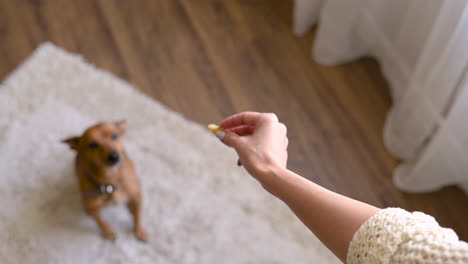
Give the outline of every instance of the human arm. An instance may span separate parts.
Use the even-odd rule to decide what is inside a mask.
[[[338,257],[343,261],[347,260],[346,255],[349,244],[354,234],[367,219],[376,213],[379,209],[370,205],[351,199],[328,190],[291,171],[286,168],[288,140],[286,134],[286,127],[280,123],[275,115],[250,112],[245,112],[228,118],[219,124],[224,128],[227,134],[221,135],[224,143],[234,148],[239,155],[239,159],[248,172],[260,182],[266,190],[286,203],[304,224]]]
[[[232,147],[237,151],[240,161],[251,175],[257,179],[266,190],[285,202],[298,217],[330,250],[344,262],[351,264],[358,263],[468,263],[468,244],[459,240],[456,234],[450,229],[440,227],[433,217],[417,212],[411,213],[399,208],[389,208],[381,210],[370,205],[351,199],[328,190],[300,176],[286,168],[288,140],[286,134],[286,127],[280,123],[275,115],[248,112],[231,116],[220,123],[227,133],[218,132],[217,136],[226,144]]]
[[[328,190],[316,184],[289,170],[280,168],[273,168],[264,179],[263,186],[271,193],[283,201],[296,215],[322,242],[326,246],[341,260],[345,262],[349,245],[355,233],[365,221],[378,212],[379,209],[370,205],[346,197]]]

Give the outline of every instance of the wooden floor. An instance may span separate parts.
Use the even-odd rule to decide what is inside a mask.
[[[453,186],[431,194],[404,194],[395,189],[391,182],[391,174],[397,163],[386,151],[382,142],[382,131],[385,118],[391,103],[387,85],[375,61],[367,59],[336,67],[321,67],[310,59],[313,33],[301,38],[292,35],[292,2],[281,0],[202,0],[196,1],[154,0],[136,1],[102,0],[59,1],[33,0],[0,0],[0,78],[4,78],[42,42],[50,41],[72,52],[79,53],[96,66],[107,70],[131,83],[140,90],[193,120],[204,124],[216,122],[233,113],[246,110],[275,112],[289,128],[290,150],[289,167],[308,178],[339,193],[382,207],[396,206],[411,210],[420,210],[435,216],[442,225],[454,228],[463,240],[468,240],[468,197]]]

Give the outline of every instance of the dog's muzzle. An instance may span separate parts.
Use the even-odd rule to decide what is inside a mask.
[[[113,151],[108,154],[107,161],[108,165],[111,166],[116,165],[120,160],[120,156],[117,152]]]

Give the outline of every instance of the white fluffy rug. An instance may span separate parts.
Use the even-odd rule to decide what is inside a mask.
[[[44,44],[2,83],[0,91],[0,263],[309,263],[338,263],[337,259],[296,219],[282,203],[268,194],[237,165],[235,153],[224,146],[202,126],[186,120],[181,116],[135,91],[131,86],[108,73],[95,68],[80,57],[66,52],[51,44]],[[101,240],[96,224],[82,211],[72,166],[73,153],[60,141],[69,136],[79,134],[88,126],[100,120],[115,120],[125,118],[130,122],[125,141],[127,150],[134,161],[143,186],[144,203],[143,222],[148,232],[150,241],[146,244],[136,241],[131,231],[131,220],[125,208],[117,206],[104,211],[104,217],[114,228],[118,237],[115,243]]]

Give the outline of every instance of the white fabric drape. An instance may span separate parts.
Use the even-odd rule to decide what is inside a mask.
[[[371,55],[377,58],[390,85],[394,104],[387,118],[384,134],[384,141],[390,152],[404,161],[396,170],[393,177],[395,185],[405,191],[418,192],[431,191],[450,184],[458,184],[468,192],[468,116],[464,113],[468,113],[468,4],[466,0],[374,0],[370,1],[362,0],[296,0],[294,11],[294,30],[296,34],[303,34],[314,22],[319,24],[313,50],[313,57],[320,63],[330,65],[348,61],[364,55]]]

